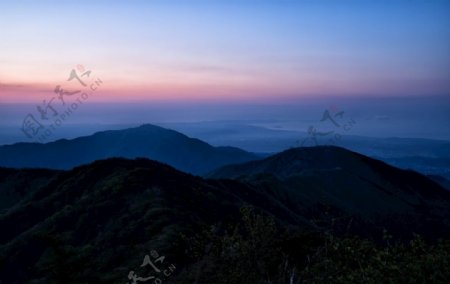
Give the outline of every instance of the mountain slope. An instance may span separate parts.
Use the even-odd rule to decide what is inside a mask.
[[[58,171],[43,169],[23,169],[19,170],[0,167],[0,214],[2,213],[20,201],[34,193],[38,189],[46,184],[55,176],[60,172]]]
[[[390,226],[393,231],[401,228],[407,231],[413,228],[426,231],[425,227],[418,229],[417,224],[430,225],[430,235],[439,234],[432,230],[439,230],[439,223],[450,218],[450,193],[435,182],[416,172],[397,169],[382,162],[341,148],[325,147],[298,148],[289,150],[262,160],[236,165],[225,166],[209,174],[209,178],[231,178],[245,181],[255,186],[266,188],[266,192],[278,198],[282,197],[283,202],[293,211],[303,211],[307,208],[311,208],[315,204],[321,204],[341,210],[346,214],[353,216],[360,216],[364,219],[382,223],[389,218],[390,222],[398,219],[395,226]]]
[[[113,158],[77,167],[69,171],[49,171],[47,181],[41,180],[39,185],[23,184],[23,192],[31,192],[0,216],[0,279],[6,283],[125,283],[130,269],[139,268],[145,255],[153,249],[164,252],[168,259],[181,265],[188,265],[186,248],[180,243],[181,235],[194,236],[202,228],[218,224],[225,228],[230,224],[237,224],[242,206],[251,206],[273,218],[278,225],[288,230],[314,231],[340,230],[344,233],[380,239],[385,228],[391,235],[410,238],[414,232],[433,239],[448,237],[450,233],[450,193],[420,174],[400,170],[361,155],[337,147],[317,147],[319,148],[293,149],[270,157],[261,161],[226,167],[212,174],[218,177],[242,177],[238,180],[226,179],[206,179],[181,172],[167,165],[141,158],[133,160]],[[9,171],[9,177],[22,170],[4,169]],[[0,179],[0,187],[6,181]]]
[[[447,179],[443,177],[434,175],[430,175],[427,177],[433,180],[439,184],[444,188],[450,191],[450,180]]]
[[[147,124],[136,128],[99,132],[93,135],[69,140],[60,140],[46,144],[30,143],[19,143],[11,145],[0,146],[0,166],[17,168],[30,167],[61,169],[68,169],[97,160],[113,157],[122,157],[129,158],[144,157],[170,164],[180,170],[195,174],[202,174],[224,165],[243,162],[256,159],[256,155],[231,147],[214,147],[197,139],[193,139],[175,131]]]
[[[306,228],[310,226],[307,220],[289,211],[281,204],[261,193],[251,186],[234,181],[221,181],[207,180],[180,172],[169,166],[145,159],[128,160],[115,158],[95,162],[89,165],[77,167],[70,171],[59,173],[36,191],[0,217],[0,278],[7,283],[21,283],[42,278],[42,283],[49,283],[53,269],[59,269],[65,283],[100,283],[116,283],[126,281],[129,270],[140,265],[145,254],[151,249],[172,252],[174,260],[179,255],[175,254],[178,247],[174,243],[181,234],[193,234],[198,226],[230,221],[239,218],[239,210],[243,205],[249,204],[264,211],[282,221]],[[54,268],[55,262],[64,264],[64,268]]]

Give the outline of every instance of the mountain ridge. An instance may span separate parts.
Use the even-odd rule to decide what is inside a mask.
[[[382,162],[345,149],[333,146],[321,146],[306,148],[294,148],[261,160],[248,162],[242,164],[225,166],[214,171],[206,176],[217,179],[232,179],[246,182],[253,185],[266,187],[269,193],[275,195],[282,192],[288,196],[284,198],[295,211],[311,203],[324,202],[332,205],[352,215],[359,215],[371,220],[377,220],[380,216],[379,212],[385,212],[392,215],[400,216],[405,212],[412,212],[417,218],[425,212],[429,212],[438,224],[440,216],[450,217],[450,193],[436,182],[417,172],[399,169]],[[403,224],[411,224],[411,220],[404,220]]]
[[[188,265],[184,252],[186,248],[180,243],[180,235],[195,235],[200,228],[223,227],[237,222],[242,207],[251,207],[274,219],[277,225],[286,229],[314,232],[328,231],[331,226],[337,233],[381,239],[385,230],[397,237],[408,239],[416,232],[425,238],[434,239],[450,236],[450,194],[438,185],[419,174],[394,168],[359,154],[337,147],[318,147],[313,149],[292,149],[251,164],[262,164],[275,161],[285,165],[287,170],[280,174],[258,171],[236,178],[205,178],[182,172],[169,165],[143,158],[130,159],[112,158],[97,161],[65,171],[0,169],[0,186],[20,173],[32,176],[37,180],[45,176],[48,180],[33,189],[30,183],[24,184],[22,190],[30,193],[8,207],[0,216],[0,228],[7,228],[0,236],[0,278],[8,283],[38,282],[47,283],[58,277],[68,283],[122,283],[132,268],[141,266],[143,256],[148,249],[162,250],[177,263]],[[389,179],[392,171],[400,171],[406,181],[404,187]],[[428,194],[417,190],[423,183],[415,184],[417,175],[426,180]],[[378,174],[369,166],[361,167],[368,163],[382,167]],[[329,159],[324,165],[320,159]]]
[[[37,168],[68,169],[97,160],[115,157],[133,158],[144,157],[170,164],[178,169],[195,174],[203,174],[220,166],[247,161],[260,158],[256,155],[233,147],[215,147],[198,139],[191,138],[181,133],[150,124],[144,124],[139,127],[122,130],[111,130],[98,132],[89,136],[79,137],[71,140],[63,139],[43,144],[37,143],[18,143],[11,145],[0,146],[0,166],[18,168]]]

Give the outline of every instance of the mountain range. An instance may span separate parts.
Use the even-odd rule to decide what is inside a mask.
[[[156,248],[181,265],[188,265],[180,235],[195,235],[199,228],[216,224],[230,224],[239,219],[240,208],[249,206],[274,219],[279,226],[307,231],[323,231],[331,226],[339,233],[378,238],[386,231],[399,238],[408,238],[417,233],[428,239],[450,237],[450,193],[433,181],[418,173],[395,168],[384,163],[338,147],[310,147],[293,149],[256,161],[219,168],[204,178],[181,172],[168,165],[143,158],[134,159],[114,158],[101,160],[66,171],[33,169],[0,169],[0,197],[9,196],[1,205],[0,227],[5,228],[0,236],[0,278],[7,283],[50,283],[59,281],[65,283],[124,283],[132,267],[139,267],[146,251]],[[180,279],[173,278],[174,283],[182,283]]]
[[[228,164],[232,164],[257,159],[257,155],[232,147],[214,147],[200,140],[188,137],[178,132],[153,125],[146,124],[139,127],[120,130],[98,132],[90,136],[81,137],[69,140],[63,139],[48,143],[20,143],[0,146],[0,166],[18,168],[39,168],[68,169],[97,160],[115,157],[131,158],[144,157],[167,163],[180,170],[195,174],[204,174],[218,167]]]
[[[320,204],[343,215],[360,217],[376,224],[393,224],[390,230],[399,232],[410,232],[416,228],[424,233],[433,235],[435,230],[439,230],[442,222],[450,213],[448,205],[450,193],[434,181],[416,172],[395,168],[383,162],[342,148],[331,146],[319,146],[321,147],[298,148],[291,149],[264,159],[236,165],[225,166],[209,174],[210,178],[221,179],[225,178],[239,180],[264,189],[266,193],[280,199],[291,210],[295,212],[305,212]],[[419,229],[420,224],[430,226],[428,229]],[[323,212],[323,208],[317,207],[317,213]],[[404,220],[405,212],[409,217]],[[384,218],[388,218],[389,222],[385,222]],[[433,222],[435,227],[431,229]]]
[[[164,283],[260,283],[262,279],[243,276],[255,265],[267,257],[275,257],[265,265],[276,270],[272,261],[289,261],[309,273],[308,263],[325,249],[320,244],[325,237],[325,246],[339,247],[337,239],[346,237],[366,239],[378,244],[393,238],[398,242],[407,242],[417,235],[430,242],[450,238],[450,192],[441,186],[447,180],[434,176],[428,177],[414,171],[399,169],[381,161],[340,147],[326,146],[293,148],[270,156],[257,155],[230,147],[215,147],[174,131],[150,125],[124,130],[99,132],[93,135],[70,140],[60,140],[46,144],[22,143],[0,147],[0,229],[0,280],[6,283],[125,283],[132,270],[142,272],[142,261],[149,252],[157,250],[179,268],[174,276],[164,278]],[[429,250],[434,252],[428,256],[433,265],[446,265],[440,259],[446,259],[445,249]],[[362,243],[363,251],[350,259],[366,258],[368,243]],[[224,261],[226,255],[241,264],[228,266]],[[392,251],[393,257],[399,255],[400,246]],[[410,268],[412,260],[408,257],[404,262]],[[352,243],[351,248],[356,250],[359,244]],[[375,247],[369,253],[378,252]],[[386,254],[385,247],[379,251]],[[324,264],[332,260],[325,258]]]

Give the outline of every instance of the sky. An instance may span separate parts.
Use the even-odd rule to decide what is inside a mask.
[[[437,95],[448,94],[450,90],[450,1],[440,1],[263,1],[25,1],[0,1],[0,66],[1,102],[33,102],[42,98],[42,93],[65,81],[73,67],[81,64],[104,80],[104,90],[109,94],[100,100],[113,101],[183,99],[190,100],[255,99],[341,95],[345,96],[380,95]]]
[[[90,104],[101,112],[102,104],[196,104],[215,104],[235,108],[242,104],[300,104],[315,101],[329,105],[339,100],[379,98],[379,102],[389,103],[389,99],[404,99],[405,105],[398,110],[404,114],[421,105],[420,101],[431,101],[437,106],[448,103],[450,91],[450,1],[424,0],[393,1],[339,0],[270,1],[246,0],[175,1],[169,0],[132,1],[2,1],[0,7],[0,109],[3,122],[21,124],[17,117],[25,116],[24,111],[14,112],[16,103],[32,105],[30,111],[54,98],[53,105],[65,106],[63,100],[72,101],[84,91],[88,92]],[[79,76],[87,71],[92,71],[80,79],[88,86],[81,86],[76,79],[68,80],[73,69]],[[56,85],[67,92],[81,91],[72,97],[55,92]],[[440,123],[450,116],[443,114],[450,108],[445,108],[438,113]],[[126,108],[121,115],[130,115],[132,108]],[[90,88],[96,80],[101,82],[94,90]],[[206,115],[200,119],[214,119],[210,114]],[[425,116],[434,116],[434,111],[428,111]]]

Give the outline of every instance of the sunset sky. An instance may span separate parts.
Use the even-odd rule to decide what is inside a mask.
[[[360,122],[352,131],[352,135],[391,137],[410,137],[450,140],[450,1],[430,0],[301,0],[297,1],[227,0],[71,1],[12,1],[0,1],[0,144],[31,140],[22,132],[27,118],[33,117],[33,124],[49,127],[86,91],[85,101],[70,118],[64,121],[47,141],[90,134],[100,130],[129,127],[146,123],[184,123],[232,121],[246,124],[270,126],[304,132],[310,124],[316,122],[325,108],[334,106]],[[85,88],[75,79],[67,81],[73,69],[87,86]],[[96,79],[102,82],[95,91],[88,89]],[[55,92],[57,86],[61,92],[80,92],[71,97]],[[50,118],[42,118],[42,108]]]
[[[450,93],[450,1],[335,1],[170,1],[15,1],[0,1],[0,103],[32,103],[42,101],[45,96],[51,96],[56,85],[64,85],[72,68],[80,64],[104,81],[101,96],[96,96],[93,101],[119,102],[124,101],[273,101],[332,96],[417,96],[446,95]]]

